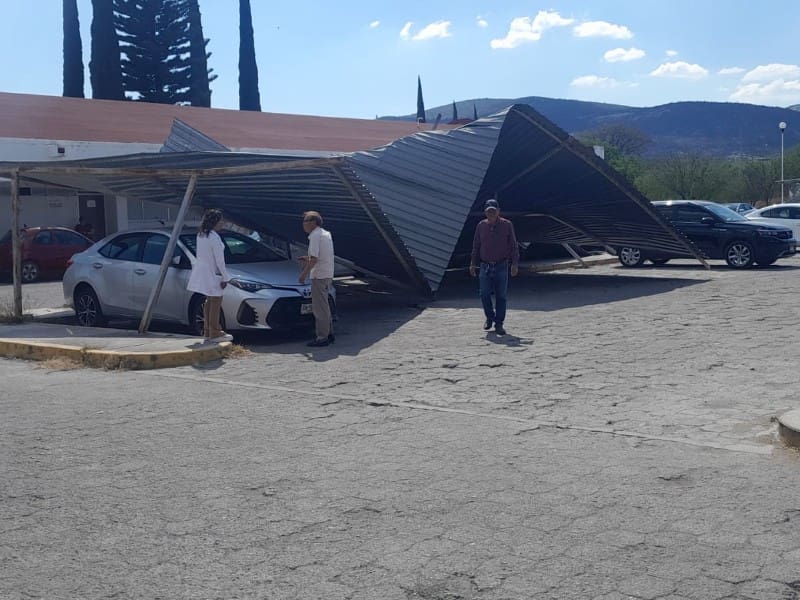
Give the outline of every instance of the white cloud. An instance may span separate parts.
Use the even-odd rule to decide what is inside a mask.
[[[591,87],[601,87],[605,88],[616,87],[619,82],[612,78],[596,76],[596,75],[580,76],[574,80],[569,84],[574,87],[582,87],[586,88]]]
[[[541,11],[532,19],[529,17],[518,17],[513,19],[508,32],[505,38],[492,40],[490,44],[493,49],[507,49],[514,48],[524,43],[534,42],[539,40],[545,30],[557,27],[567,26],[573,23],[574,19],[563,18],[558,12],[550,11]]]
[[[708,76],[708,70],[697,64],[690,64],[683,61],[671,62],[661,64],[658,68],[649,74],[654,77],[662,77],[686,79],[702,79]]]
[[[369,25],[370,28],[378,28],[380,25],[380,21],[378,20],[374,20],[376,21],[372,21]]]
[[[787,64],[769,64],[767,65],[761,65],[753,69],[745,74],[742,80],[744,82],[771,82],[780,79],[800,79],[800,66]]]
[[[643,50],[633,47],[627,50],[623,48],[618,48],[608,51],[604,54],[604,58],[608,63],[621,62],[627,62],[643,58],[646,54]]]
[[[728,98],[733,101],[776,106],[785,106],[800,103],[800,79],[796,80],[789,80],[779,79],[765,84],[757,83],[751,83],[739,86]]]
[[[668,49],[665,54],[669,57],[674,57],[678,55],[678,53],[677,51],[672,49]]]
[[[617,25],[602,21],[583,22],[574,28],[575,35],[579,37],[610,37],[616,39],[629,39],[633,37],[633,33],[625,26]]]
[[[476,22],[479,27],[484,28],[488,27],[488,21],[483,17],[479,15],[476,19]]]
[[[449,28],[451,25],[451,21],[437,21],[439,22],[432,23],[426,26],[412,38],[415,41],[419,41],[436,38],[441,38],[452,37]]]
[[[730,67],[728,68],[723,68],[718,71],[718,75],[736,75],[741,73],[745,71],[745,69],[740,67]]]
[[[410,31],[413,24],[413,22],[408,21],[401,30],[400,33],[400,37],[404,39],[409,39],[410,35]]]

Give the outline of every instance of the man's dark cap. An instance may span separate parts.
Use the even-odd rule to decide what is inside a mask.
[[[491,209],[499,210],[499,206],[497,201],[493,199],[489,199],[491,200],[487,200],[484,206],[484,211]]]

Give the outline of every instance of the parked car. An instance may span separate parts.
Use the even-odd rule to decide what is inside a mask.
[[[722,205],[740,214],[745,214],[756,209],[754,206],[748,203],[726,203]]]
[[[783,203],[785,204],[774,205],[755,210],[745,215],[747,219],[762,223],[784,226],[792,229],[795,239],[800,239],[800,203]]]
[[[94,243],[86,237],[75,231],[64,227],[30,227],[21,230],[22,246],[22,282],[27,283],[34,282],[44,276],[62,276],[67,268],[68,261],[73,255],[86,249]],[[0,273],[10,275],[13,268],[11,231],[9,230],[0,240]]]
[[[724,259],[732,268],[748,268],[754,264],[767,265],[774,263],[779,258],[796,254],[796,241],[790,228],[751,221],[726,207],[713,202],[690,200],[652,202],[659,213],[672,223],[675,228],[693,242],[707,259]],[[673,253],[623,246],[617,248],[619,262],[625,267],[638,267],[647,259],[656,264],[663,264],[673,258],[693,258],[689,253]]]
[[[169,231],[155,229],[128,231],[107,236],[87,250],[73,257],[63,279],[63,290],[66,304],[74,308],[79,323],[84,326],[99,326],[111,317],[141,318],[151,291],[157,283],[160,265],[169,240]],[[298,284],[300,266],[295,262],[282,257],[265,245],[239,233],[222,230],[220,234],[225,244],[225,259],[231,279],[223,293],[222,308],[222,327],[229,331],[279,329],[313,326],[310,283]],[[203,304],[205,297],[187,290],[187,282],[195,259],[196,231],[185,230],[179,237],[159,298],[153,312],[153,319],[188,325],[199,336],[203,330]],[[331,291],[329,302],[335,315],[335,290]]]

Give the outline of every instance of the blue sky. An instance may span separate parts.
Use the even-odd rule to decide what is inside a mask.
[[[509,98],[532,95],[646,106],[682,100],[734,101],[777,106],[800,104],[800,15],[796,1],[708,0],[615,0],[541,3],[515,0],[463,0],[457,3],[432,0],[296,0],[288,2],[252,0],[263,111],[371,118],[377,115],[406,114],[416,111],[416,77],[420,74],[427,108],[469,98]],[[2,3],[0,91],[56,95],[61,94],[61,2],[57,0],[7,0]],[[219,77],[212,85],[214,108],[238,108],[238,0],[199,0],[211,57],[209,63]],[[91,13],[91,0],[78,0],[86,69],[86,96],[91,97],[88,73]]]

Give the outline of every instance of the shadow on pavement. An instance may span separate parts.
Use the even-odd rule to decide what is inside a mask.
[[[525,274],[509,280],[509,310],[550,311],[598,304],[602,304],[665,293],[678,289],[707,282],[705,278],[690,278],[640,276],[632,275],[630,270],[625,270],[624,276],[585,272]],[[460,276],[445,282],[435,300],[429,304],[433,307],[452,308],[479,307],[477,279]]]

